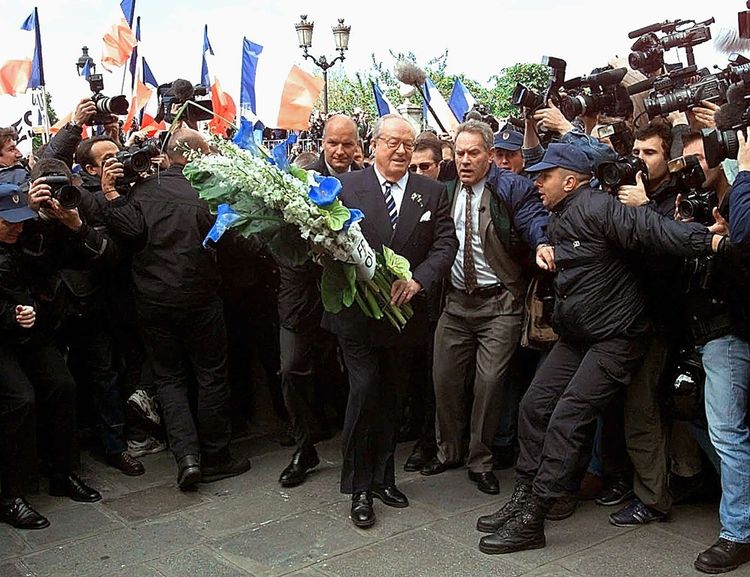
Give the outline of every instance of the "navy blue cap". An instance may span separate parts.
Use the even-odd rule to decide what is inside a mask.
[[[554,168],[565,168],[581,174],[592,174],[592,164],[588,157],[579,148],[572,144],[552,143],[547,149],[541,161],[525,169],[529,173],[542,171]]]
[[[519,132],[512,130],[505,130],[495,134],[493,147],[511,151],[515,151],[521,149],[523,141],[523,135]]]
[[[18,185],[8,184],[0,184],[0,219],[10,223],[16,223],[38,217],[37,213],[27,207],[26,195],[20,191]]]

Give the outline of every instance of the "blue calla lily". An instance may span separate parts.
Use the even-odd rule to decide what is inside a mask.
[[[325,207],[331,205],[337,199],[342,187],[338,179],[334,177],[320,177],[316,176],[315,178],[318,182],[318,186],[311,186],[308,195],[311,201],[319,207]]]
[[[256,141],[255,142],[254,128],[254,124],[243,117],[241,120],[239,129],[233,140],[234,143],[242,149],[250,151],[255,156],[260,156]]]
[[[288,138],[274,147],[271,152],[272,156],[275,161],[275,165],[281,170],[288,172],[290,164],[288,163],[287,152],[288,147],[297,142],[297,136],[294,132],[288,136]]]
[[[236,221],[240,218],[239,214],[233,210],[229,204],[224,203],[217,206],[217,215],[216,220],[203,242],[204,247],[208,246],[209,239],[215,243],[218,242],[221,237],[232,225]]]
[[[349,208],[350,216],[348,220],[344,224],[343,229],[344,231],[348,230],[351,225],[364,219],[364,214],[361,210],[354,208]]]

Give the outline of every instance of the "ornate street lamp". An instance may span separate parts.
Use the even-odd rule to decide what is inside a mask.
[[[340,53],[334,59],[329,62],[327,58],[323,55],[317,58],[309,54],[308,50],[312,45],[312,38],[314,22],[307,20],[307,15],[301,15],[301,21],[295,24],[299,42],[299,47],[303,49],[303,53],[304,57],[312,60],[315,65],[322,69],[324,78],[324,108],[323,113],[325,118],[328,113],[328,97],[327,70],[337,62],[345,59],[344,52],[348,50],[348,45],[350,30],[351,27],[344,24],[344,18],[338,19],[338,25],[332,28],[336,49]]]
[[[88,69],[90,74],[95,74],[96,65],[94,61],[88,53],[88,46],[83,46],[81,55],[78,59],[76,63],[77,72],[80,77],[86,68],[88,62]]]

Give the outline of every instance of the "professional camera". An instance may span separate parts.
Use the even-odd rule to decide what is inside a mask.
[[[128,113],[129,105],[127,98],[123,95],[108,97],[102,94],[104,88],[103,77],[99,74],[93,74],[89,76],[89,86],[92,93],[91,99],[94,103],[97,111],[92,117],[88,119],[87,124],[92,125],[101,125],[110,122],[112,115],[125,115]]]
[[[632,132],[625,121],[618,121],[610,124],[600,125],[592,135],[600,140],[608,139],[613,149],[620,155],[625,156],[631,153],[634,145],[634,136]]]
[[[593,115],[600,112],[613,116],[625,117],[632,112],[633,106],[626,88],[621,83],[627,72],[627,68],[609,69],[598,69],[588,76],[577,77],[565,82],[563,87],[568,95],[560,98],[560,110],[569,121],[585,114]],[[584,88],[588,89],[588,93],[584,92]]]
[[[698,353],[691,349],[682,349],[672,363],[673,367],[665,372],[668,385],[666,403],[674,419],[692,422],[701,419],[705,419],[704,391],[705,381],[705,373],[701,357]]]
[[[517,83],[511,98],[511,104],[528,110],[528,114],[532,114],[536,110],[540,108],[544,108],[548,106],[548,100],[552,100],[555,104],[559,103],[559,97],[558,93],[560,88],[564,83],[565,73],[567,64],[564,60],[549,56],[543,56],[541,64],[548,66],[550,69],[550,79],[548,85],[542,92],[538,93],[521,83]]]
[[[640,171],[643,176],[644,187],[648,188],[648,171],[647,166],[643,160],[636,156],[631,155],[620,158],[616,161],[605,161],[601,162],[597,165],[596,172],[597,177],[601,184],[603,189],[611,194],[616,195],[619,189],[623,185],[636,185],[636,174]]]
[[[158,122],[164,120],[170,123],[174,122],[174,116],[179,108],[187,102],[193,102],[201,107],[188,105],[182,117],[189,123],[213,119],[212,104],[207,87],[199,84],[195,85],[184,79],[178,79],[170,83],[161,85],[157,88],[158,112],[154,119]]]
[[[707,68],[697,72],[698,79],[688,85],[687,80],[693,75],[683,69],[679,71],[679,77],[673,73],[656,79],[653,86],[654,90],[644,101],[644,107],[649,118],[666,115],[674,111],[686,111],[701,104],[702,100],[716,103],[724,100],[728,84],[719,75],[709,74]]]
[[[679,215],[684,219],[690,219],[708,226],[713,221],[712,211],[718,204],[716,193],[712,191],[704,191],[701,186],[705,180],[705,174],[696,155],[688,155],[672,160],[668,163],[669,172],[676,175],[682,189],[688,191],[683,197],[677,208]]]
[[[46,184],[51,188],[51,197],[59,202],[62,208],[70,210],[78,207],[81,200],[81,194],[78,188],[70,184],[70,180],[65,174],[46,174],[37,181]],[[23,191],[28,193],[28,190]]]
[[[499,124],[496,118],[491,115],[488,109],[485,105],[477,103],[470,110],[465,113],[462,121],[472,120],[470,119],[478,120],[487,124],[492,128],[493,133],[499,131]]]
[[[151,164],[152,159],[161,153],[162,143],[157,139],[136,139],[135,143],[126,149],[117,152],[114,158],[119,162],[123,164],[124,176],[117,179],[117,184],[128,184],[136,181],[141,174],[149,172],[151,168]]]
[[[637,39],[631,47],[632,52],[629,56],[630,67],[648,75],[661,69],[664,65],[664,52],[674,48],[685,48],[687,53],[687,65],[695,65],[693,47],[712,39],[709,25],[715,22],[714,17],[703,22],[697,23],[693,20],[682,20],[668,21],[647,26],[629,33],[627,37]],[[662,37],[657,37],[657,32],[665,33]]]

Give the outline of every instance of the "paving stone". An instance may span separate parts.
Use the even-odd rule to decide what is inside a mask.
[[[721,526],[718,514],[718,505],[707,506],[703,505],[682,505],[674,507],[668,521],[654,525],[660,529],[695,541],[710,546],[717,540]]]
[[[252,569],[259,575],[276,575],[302,568],[324,558],[369,544],[370,540],[364,535],[354,529],[350,523],[344,523],[323,513],[313,511],[280,521],[242,531],[230,537],[216,542],[213,546],[221,555],[240,567]]]
[[[581,503],[573,516],[561,521],[547,522],[544,529],[548,545],[543,549],[513,553],[509,556],[513,562],[528,568],[537,567],[554,561],[575,552],[580,551],[607,539],[624,535],[629,529],[615,527],[608,523],[606,516],[608,510],[589,502]],[[435,531],[473,548],[478,548],[479,539],[485,534],[476,530],[476,520],[479,515],[492,513],[496,508],[489,508],[485,510],[465,512],[435,523],[430,527]]]
[[[3,577],[34,577],[30,570],[24,566],[21,562],[10,562],[6,563],[0,563],[0,575]]]
[[[480,576],[509,577],[521,574],[522,569],[505,558],[487,556],[469,548],[458,544],[428,529],[418,529],[321,563],[318,567],[326,573],[340,577],[433,577],[440,575],[455,577],[473,577]]]
[[[141,563],[198,544],[200,537],[183,519],[165,519],[157,522],[142,524],[132,528],[118,529],[100,537],[91,537],[24,556],[23,561],[30,569],[41,577],[63,577],[70,574],[76,576],[90,572],[112,573],[124,567]]]
[[[36,531],[25,531],[23,537],[34,549],[39,549],[56,542],[70,540],[95,534],[99,535],[123,527],[123,523],[115,520],[106,515],[103,506],[99,504],[76,504],[72,506],[53,510],[45,514],[50,521],[50,525],[47,529]]]
[[[135,522],[147,519],[151,519],[206,502],[206,498],[194,491],[180,491],[175,484],[168,484],[149,488],[133,492],[121,497],[107,501],[102,505],[127,521]]]
[[[25,553],[28,549],[21,535],[23,532],[3,524],[0,528],[0,559],[4,559],[10,557],[19,555]]]
[[[108,570],[103,572],[98,568],[94,569],[90,572],[75,576],[78,577],[165,577],[165,575],[156,569],[145,564],[139,564],[137,565],[121,566],[118,570],[114,571]]]
[[[522,574],[522,577],[582,577],[571,572],[558,564],[548,564]]]
[[[199,547],[181,552],[149,563],[167,577],[201,576],[220,577],[253,577],[251,573],[232,565],[212,551],[204,547]]]
[[[609,540],[567,557],[557,562],[574,573],[595,577],[641,577],[645,575],[657,575],[661,577],[679,577],[701,575],[693,567],[693,561],[702,548],[700,544],[665,532],[652,525],[648,525],[629,532],[621,537]],[[748,575],[747,571],[738,574]]]
[[[452,469],[440,474],[426,477],[421,475],[411,484],[409,496],[410,500],[450,513],[456,513],[480,507],[490,509],[511,494],[512,486],[507,483],[500,483],[501,491],[499,495],[490,495],[480,492],[474,483],[468,480],[467,468]]]

